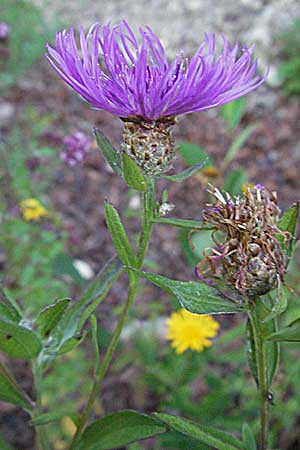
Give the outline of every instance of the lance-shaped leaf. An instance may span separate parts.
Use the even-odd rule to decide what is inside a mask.
[[[123,265],[130,266],[135,266],[135,257],[128,238],[126,232],[124,228],[117,210],[110,203],[106,202],[105,207],[105,215],[106,221],[114,246]]]
[[[7,294],[5,290],[1,285],[1,282],[0,284],[0,318],[4,318],[17,323],[22,319],[22,316],[20,311],[18,307]]]
[[[175,182],[180,182],[186,179],[187,179],[196,173],[203,168],[203,167],[206,163],[206,157],[205,160],[194,166],[190,167],[183,171],[178,174],[172,175],[166,175],[162,177],[170,181]]]
[[[205,161],[205,166],[209,166],[214,165],[212,158],[205,152],[203,148],[197,146],[197,145],[187,142],[182,142],[179,146],[178,151],[181,156],[186,164],[189,166],[194,166]]]
[[[0,349],[7,354],[12,357],[27,359],[32,359],[36,357],[40,352],[42,347],[41,342],[35,332],[29,329],[11,322],[5,321],[0,319]]]
[[[255,436],[249,425],[246,423],[244,423],[243,426],[242,432],[243,442],[246,450],[257,450],[257,448]]]
[[[256,302],[256,312],[260,329],[260,333],[265,337],[276,331],[276,323],[274,319],[265,322],[266,317],[270,314],[270,311],[262,301]],[[268,373],[268,386],[270,387],[273,379],[278,367],[279,361],[279,347],[278,343],[274,342],[267,342],[266,345],[267,367]],[[248,357],[248,361],[250,366],[251,372],[257,384],[258,383],[257,372],[257,361],[255,345],[253,327],[248,319],[247,328],[247,337]]]
[[[71,338],[78,332],[80,331],[86,320],[89,316],[105,297],[110,289],[112,285],[119,275],[120,274],[122,265],[118,258],[116,256],[107,262],[107,263],[99,272],[92,283],[88,287],[80,298],[66,310],[60,321],[56,330],[56,339],[59,345]]]
[[[71,351],[82,343],[85,338],[87,333],[85,331],[84,333],[74,336],[65,341],[59,348],[57,352],[58,355],[62,355],[67,353]]]
[[[270,341],[279,342],[283,341],[284,342],[300,342],[300,317],[292,322],[286,327],[282,328],[282,329],[268,335],[266,339]]]
[[[162,413],[155,413],[155,417],[156,417],[164,423],[173,429],[179,432],[197,440],[215,449],[222,450],[245,450],[245,447],[242,442],[225,432],[209,427],[201,426],[190,421],[186,419],[171,415]]]
[[[95,360],[94,367],[94,375],[97,376],[100,366],[100,355],[98,337],[98,330],[97,319],[95,315],[91,315],[90,320],[92,336],[92,340],[94,352],[94,362]]]
[[[214,288],[198,282],[186,282],[169,279],[160,275],[153,274],[140,271],[136,271],[140,276],[150,281],[176,297],[179,301],[182,307],[193,313],[200,314],[219,314],[243,312],[245,311],[242,305],[233,302],[220,296]]]
[[[291,256],[293,251],[295,238],[297,231],[297,227],[299,227],[300,207],[300,201],[288,209],[283,215],[280,221],[278,226],[280,230],[290,232],[291,238],[288,243],[285,243],[283,236],[278,235],[277,238],[282,248],[285,249],[286,244],[287,246],[286,250],[289,256]]]
[[[108,415],[101,419],[96,421],[86,428],[82,436],[75,447],[75,450],[114,450],[117,448],[122,447],[136,441],[148,438],[166,431],[167,427],[154,418],[134,411],[126,410]]]
[[[109,141],[105,136],[99,129],[95,128],[94,127],[94,132],[98,146],[107,162],[113,170],[113,171],[119,175],[122,175],[122,168],[121,157],[120,152],[111,145]]]
[[[220,113],[222,117],[226,122],[230,130],[233,130],[239,123],[245,110],[245,98],[241,97],[220,107]]]
[[[25,409],[32,409],[32,404],[26,393],[18,386],[16,382],[12,376],[8,371],[3,364],[0,363],[0,400],[13,404],[17,405]]]
[[[232,195],[230,196],[235,196],[239,195],[242,191],[243,186],[247,181],[247,176],[244,170],[242,169],[237,169],[231,171],[226,178],[222,187],[222,189],[226,192],[227,192]]]
[[[205,225],[200,221],[191,220],[187,219],[167,218],[155,218],[154,221],[158,223],[169,225],[181,228],[191,229],[198,230],[214,230],[213,226]]]
[[[231,145],[223,161],[223,167],[226,167],[234,158],[240,149],[248,139],[257,126],[257,124],[251,124],[244,129],[234,140]]]
[[[122,160],[123,172],[124,178],[129,187],[142,192],[146,191],[147,187],[147,182],[139,166],[135,162],[131,157],[124,153],[122,155]]]
[[[60,320],[65,311],[69,304],[70,300],[69,298],[58,300],[58,301],[51,305],[50,305],[43,309],[37,319],[37,324],[41,333],[41,335],[45,337],[49,336],[51,332],[56,326]]]

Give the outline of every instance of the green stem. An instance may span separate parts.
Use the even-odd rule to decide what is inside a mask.
[[[42,413],[41,394],[41,387],[42,377],[41,368],[37,363],[33,365],[33,370],[35,382],[36,392],[36,411],[34,417],[38,416]],[[50,450],[50,446],[49,441],[47,435],[45,426],[41,425],[36,427],[36,446],[37,450]]]
[[[128,315],[129,310],[135,299],[137,293],[138,283],[138,276],[132,272],[129,275],[129,288],[127,298],[116,328],[112,338],[108,347],[101,365],[95,377],[94,383],[86,405],[79,422],[77,429],[70,446],[70,450],[73,450],[78,439],[84,430],[96,399],[99,395],[103,380],[109,367],[119,340],[123,327]],[[142,196],[142,218],[141,220],[142,226],[138,249],[136,256],[136,266],[139,270],[142,266],[151,236],[153,221],[155,195],[155,184],[153,179],[149,179],[147,189]]]
[[[249,304],[248,313],[253,332],[253,337],[255,348],[256,362],[257,370],[258,388],[260,400],[260,422],[261,426],[260,441],[260,450],[267,450],[268,446],[269,413],[268,396],[268,379],[266,349],[266,343],[261,331],[259,320],[255,306],[256,305]]]

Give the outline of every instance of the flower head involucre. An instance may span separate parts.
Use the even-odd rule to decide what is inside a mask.
[[[205,347],[211,346],[211,341],[208,339],[215,337],[219,328],[218,322],[210,316],[194,314],[182,308],[179,312],[173,312],[167,320],[167,333],[166,338],[172,341],[172,347],[176,348],[176,353],[181,354],[185,352],[188,349],[200,352],[204,350]]]
[[[256,74],[257,62],[252,60],[253,46],[249,48],[230,45],[223,35],[223,51],[216,57],[214,34],[207,35],[195,54],[188,60],[181,52],[171,63],[167,59],[165,49],[159,39],[149,27],[140,30],[140,43],[125,20],[113,26],[105,24],[100,34],[100,25],[94,25],[86,35],[81,27],[80,32],[79,45],[77,45],[73,28],[57,33],[55,49],[47,44],[47,58],[61,78],[95,108],[107,111],[122,118],[140,118],[145,121],[152,122],[162,118],[202,110],[221,105],[236,99],[252,91],[264,82],[265,78]]]
[[[284,281],[285,269],[285,256],[279,242],[279,238],[287,242],[290,238],[289,233],[280,230],[279,224],[281,211],[278,206],[276,193],[269,191],[261,185],[257,185],[252,188],[248,188],[241,196],[232,197],[227,193],[223,194],[216,188],[209,190],[215,199],[214,203],[207,205],[203,212],[203,223],[212,225],[216,228],[212,235],[216,247],[206,249],[204,257],[197,266],[196,273],[202,280],[213,283],[216,278],[223,279],[243,295],[252,298],[265,294],[277,287],[280,281]],[[219,236],[215,231],[222,232]]]

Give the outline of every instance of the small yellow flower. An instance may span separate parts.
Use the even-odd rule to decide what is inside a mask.
[[[220,176],[220,171],[214,166],[208,166],[201,170],[203,175],[204,175],[210,178],[215,178],[219,176]]]
[[[219,326],[218,322],[210,316],[204,315],[193,314],[182,308],[179,312],[173,312],[167,320],[167,332],[166,339],[171,340],[172,342],[172,347],[176,348],[176,353],[181,354],[185,352],[188,349],[194,350],[199,352],[203,351],[205,347],[211,346],[211,342],[208,338],[216,336]]]
[[[33,198],[29,198],[24,200],[23,200],[20,205],[22,211],[23,217],[26,221],[37,221],[41,218],[47,216],[48,214],[47,210],[44,207],[39,201],[39,200]]]

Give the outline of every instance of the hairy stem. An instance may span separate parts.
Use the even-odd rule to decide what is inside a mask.
[[[115,330],[102,362],[97,373],[96,372],[95,380],[86,405],[79,422],[76,432],[71,443],[70,450],[73,450],[78,439],[84,430],[87,423],[95,401],[100,392],[103,380],[109,367],[119,340],[122,330],[128,315],[129,310],[135,299],[137,293],[138,281],[138,277],[136,274],[130,273],[129,278],[129,288],[126,301]],[[148,246],[151,235],[153,223],[154,204],[155,194],[155,185],[153,179],[149,179],[147,190],[142,195],[142,206],[141,231],[138,249],[136,256],[136,266],[139,270],[142,267],[144,259]]]
[[[260,450],[267,450],[268,448],[269,411],[268,398],[268,376],[266,350],[266,343],[263,335],[262,335],[258,316],[254,305],[249,304],[248,313],[253,332],[253,337],[255,348],[258,387],[260,402],[260,423],[261,427],[260,434]]]

